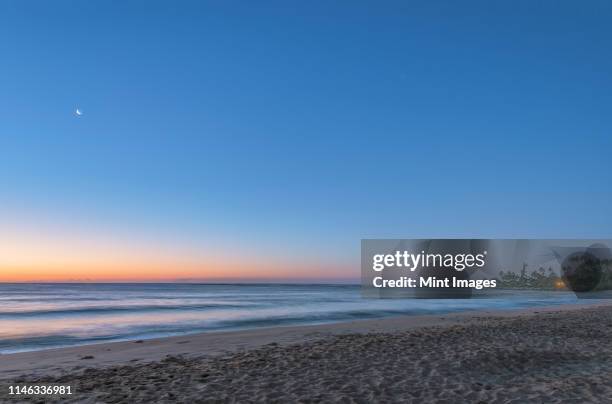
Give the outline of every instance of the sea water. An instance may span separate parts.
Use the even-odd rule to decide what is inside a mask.
[[[460,300],[394,299],[363,299],[358,285],[225,284],[0,284],[0,353],[6,353],[103,342],[151,338],[192,333],[277,326],[324,323],[402,315],[436,314],[470,310],[501,310],[550,305],[584,303],[569,292],[515,291],[502,292],[494,298]]]

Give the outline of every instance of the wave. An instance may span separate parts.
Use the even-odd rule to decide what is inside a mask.
[[[209,304],[192,304],[170,305],[138,305],[116,306],[102,306],[69,308],[47,309],[15,311],[0,311],[0,318],[13,318],[26,317],[49,316],[64,315],[105,314],[134,312],[136,313],[162,311],[173,311],[215,309],[221,308],[223,309],[244,308],[244,305],[227,303]]]
[[[503,299],[433,300],[361,299],[358,286],[304,285],[186,285],[181,284],[147,285],[81,284],[73,285],[22,285],[18,287],[0,284],[0,352],[16,352],[112,341],[122,341],[215,331],[310,324],[316,324],[404,315],[434,314],[477,309],[504,309],[576,302],[576,295],[556,293],[513,292]]]

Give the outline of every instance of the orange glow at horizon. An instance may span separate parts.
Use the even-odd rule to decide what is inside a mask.
[[[345,277],[326,274],[318,268],[313,271],[302,271],[295,273],[291,273],[279,267],[233,266],[229,267],[211,266],[161,266],[154,264],[144,264],[128,266],[119,265],[115,266],[97,266],[92,264],[78,267],[10,267],[0,266],[0,282],[160,282],[219,281],[252,281],[275,280],[297,281],[314,280],[333,280],[344,279]]]
[[[322,281],[347,278],[350,271],[345,267],[331,266],[317,262],[292,262],[287,259],[275,259],[266,257],[240,256],[239,252],[226,251],[206,252],[149,243],[139,244],[107,239],[94,240],[86,237],[75,237],[22,234],[12,231],[10,235],[0,233],[0,282],[146,282],[199,281],[316,280]]]
[[[266,264],[262,263],[218,262],[210,261],[206,263],[184,262],[177,261],[156,262],[143,260],[142,262],[104,262],[58,263],[46,264],[42,263],[26,265],[10,265],[0,262],[0,282],[109,282],[116,281],[120,282],[139,281],[149,282],[162,281],[227,281],[234,280],[238,281],[251,280],[312,280],[340,279],[344,277],[336,271],[329,271],[328,268],[316,265],[294,265],[270,262]]]

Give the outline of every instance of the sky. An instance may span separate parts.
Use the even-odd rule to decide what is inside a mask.
[[[359,250],[361,238],[485,237],[490,238],[612,238],[612,24],[612,4],[608,1],[199,1],[6,1],[0,4],[0,281],[127,281],[218,280],[339,281],[359,278]]]

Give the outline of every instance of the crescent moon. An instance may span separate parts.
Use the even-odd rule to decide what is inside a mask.
[[[75,113],[77,116],[81,116],[82,115],[82,111],[81,113],[80,109],[77,108],[75,112]]]

